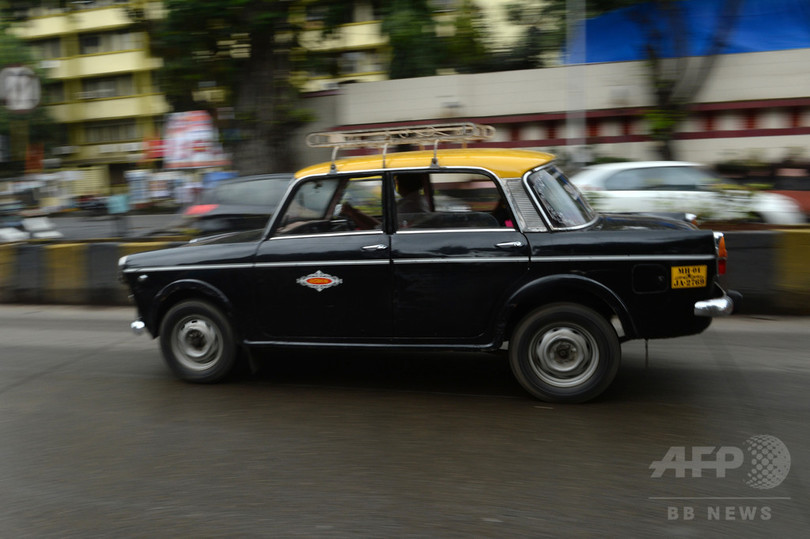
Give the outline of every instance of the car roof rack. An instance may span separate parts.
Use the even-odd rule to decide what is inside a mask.
[[[336,157],[339,149],[373,148],[382,148],[383,169],[385,166],[385,160],[388,146],[395,145],[418,145],[422,147],[432,142],[434,149],[434,154],[431,166],[438,166],[437,151],[439,142],[453,142],[465,144],[469,142],[481,141],[491,138],[495,132],[495,127],[488,125],[484,125],[468,122],[464,123],[435,124],[364,130],[353,130],[310,133],[305,139],[309,147],[333,147],[331,171],[336,172]]]

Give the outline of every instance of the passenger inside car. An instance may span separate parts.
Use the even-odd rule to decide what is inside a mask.
[[[395,177],[397,193],[402,197],[397,202],[397,210],[399,214],[425,213],[431,211],[425,196],[421,192],[424,186],[429,184],[430,179],[428,174],[424,173],[407,173],[405,174],[399,174]]]

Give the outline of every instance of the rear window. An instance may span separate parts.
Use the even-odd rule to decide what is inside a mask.
[[[529,173],[528,183],[544,210],[554,228],[569,228],[581,226],[589,223],[596,218],[596,214],[579,191],[565,176],[560,170],[553,166],[547,166]]]

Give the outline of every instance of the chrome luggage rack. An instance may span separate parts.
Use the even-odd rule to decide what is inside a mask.
[[[438,166],[437,150],[439,142],[452,142],[464,144],[489,139],[494,135],[496,129],[492,126],[470,123],[456,123],[452,124],[437,124],[380,129],[336,131],[310,133],[306,138],[307,145],[311,147],[333,147],[331,171],[336,171],[336,157],[339,149],[373,148],[382,148],[383,169],[384,168],[388,146],[395,145],[418,145],[423,148],[426,144],[433,143],[434,156],[430,166]]]

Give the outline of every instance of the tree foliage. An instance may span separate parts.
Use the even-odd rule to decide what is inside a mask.
[[[395,79],[435,75],[437,68],[441,66],[441,59],[447,55],[442,42],[438,39],[436,26],[429,0],[392,0],[386,4],[381,27],[383,34],[387,35],[390,49],[389,78]]]
[[[473,73],[489,71],[492,64],[493,55],[489,42],[488,30],[486,26],[481,12],[477,5],[471,0],[463,0],[453,15],[448,36],[441,38],[446,51],[442,68],[461,73]]]
[[[235,165],[244,173],[287,171],[293,168],[289,152],[290,131],[301,124],[304,114],[298,106],[296,90],[291,84],[291,55],[296,43],[297,30],[292,23],[295,19],[297,3],[285,0],[166,0],[167,17],[155,23],[151,29],[153,53],[164,61],[160,74],[160,86],[175,111],[209,108],[217,117],[217,109],[226,106],[233,109],[233,120],[229,120],[226,143],[233,154]],[[219,89],[226,96],[223,103],[212,103],[198,98],[205,88]]]

